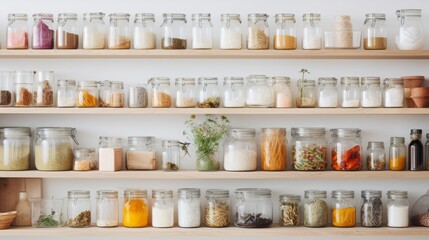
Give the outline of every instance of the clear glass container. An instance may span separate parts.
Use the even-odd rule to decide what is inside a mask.
[[[423,48],[424,44],[424,30],[422,21],[421,16],[421,9],[401,9],[396,11],[397,21],[396,28],[395,43],[396,47],[400,50],[419,50]]]
[[[10,170],[14,171],[21,170],[29,170],[30,164],[31,128],[23,127],[2,127],[0,130],[0,170]]]
[[[125,99],[123,87],[124,85],[122,81],[111,81],[110,83],[111,89],[110,87],[110,91],[106,100],[107,100],[106,105],[107,103],[108,107],[115,108],[123,108],[125,104]]]
[[[298,95],[296,99],[296,104],[297,108],[312,108],[316,107],[316,100],[317,96],[315,84],[316,86],[316,84],[314,80],[298,80],[297,84],[298,90]]]
[[[273,106],[274,100],[272,89],[267,82],[268,78],[264,75],[251,75],[247,78],[246,95],[246,107],[256,107],[265,108]]]
[[[361,91],[359,83],[359,77],[341,77],[341,107],[346,108],[357,108],[361,105],[360,104]]]
[[[54,47],[54,38],[55,32],[53,20],[53,16],[52,14],[42,13],[38,13],[33,15],[34,21],[33,27],[32,42],[32,48],[35,49],[53,49]]]
[[[407,150],[405,144],[405,138],[403,137],[392,137],[390,138],[389,157],[389,169],[393,171],[402,171],[406,170],[406,160]]]
[[[123,144],[122,142],[122,138],[118,137],[112,137],[100,136],[99,139],[99,148],[122,148]]]
[[[369,13],[371,14],[366,14],[366,18],[364,22],[364,34],[363,38],[364,44],[364,49],[369,50],[383,50],[387,49],[387,34],[386,19],[386,15],[382,13]]]
[[[273,206],[271,198],[271,189],[255,188],[243,188],[235,190],[235,213],[234,224],[236,227],[251,228],[263,228],[268,227],[272,224],[273,220]]]
[[[131,108],[146,108],[148,105],[148,90],[146,85],[133,85],[129,87],[128,98],[128,107]]]
[[[200,193],[200,189],[194,188],[182,188],[178,190],[178,226],[184,228],[193,228],[201,226],[201,212]]]
[[[98,82],[94,81],[80,81],[78,86],[76,102],[76,106],[79,107],[98,107],[99,103],[98,98],[99,98],[98,89]]]
[[[89,227],[91,223],[91,209],[90,192],[81,190],[73,190],[68,192],[68,207],[67,214],[68,218],[67,222],[67,226],[76,228]]]
[[[341,15],[336,17],[335,15],[331,30],[325,33],[324,40],[325,48],[343,49],[347,49],[360,48],[361,44],[361,31],[353,31],[352,21],[350,15]]]
[[[106,27],[104,22],[104,18],[105,14],[100,12],[96,12],[94,13],[85,13],[83,16],[84,21],[83,32],[83,49],[104,49],[106,46]]]
[[[151,136],[138,137],[137,135],[132,137],[128,137],[128,150],[126,154],[126,162],[127,170],[154,170],[157,168],[156,153],[154,147],[155,141],[155,137]]]
[[[292,128],[291,133],[293,145],[292,146],[292,166],[294,170],[310,171],[317,170],[326,170],[328,161],[327,148],[328,143],[325,136],[326,132],[324,128]]]
[[[27,14],[17,13],[10,13],[12,14],[8,14],[8,24],[7,29],[6,48],[8,49],[28,49],[28,23],[27,25],[28,16]]]
[[[273,107],[278,108],[291,108],[292,106],[292,92],[290,86],[290,78],[288,77],[276,76],[278,77],[272,77],[272,87],[274,98],[274,102]]]
[[[205,226],[215,228],[228,227],[229,225],[229,207],[230,209],[229,200],[229,191],[220,189],[208,189],[206,192],[206,199],[207,201],[205,209],[205,217],[204,215],[205,222]]]
[[[169,190],[155,189],[152,192],[152,226],[158,228],[168,228],[173,227],[174,223],[174,210],[173,191]]]
[[[186,49],[187,47],[186,22],[187,24],[186,15],[184,14],[176,13],[164,14],[163,15],[164,21],[161,27],[162,34],[161,45],[162,49]]]
[[[211,14],[209,13],[199,13],[197,14],[192,14],[192,49],[211,49],[213,44],[213,26],[211,22]]]
[[[336,129],[330,129],[331,137],[331,166],[333,170],[342,171],[348,171],[361,170],[361,130],[356,128],[340,128]]]
[[[32,106],[33,100],[33,92],[34,72],[32,71],[16,71],[14,72],[15,92],[15,106],[18,107],[27,107]]]
[[[14,78],[14,74],[13,72],[5,71],[0,71],[0,107],[9,107],[14,105],[15,99]]]
[[[198,79],[198,91],[199,95],[197,104],[199,108],[219,108],[220,106],[221,97],[220,90],[218,86],[218,78],[214,77],[201,77],[199,78]]]
[[[303,21],[304,25],[302,35],[302,49],[307,50],[319,50],[322,48],[323,36],[323,32],[321,26],[321,15],[317,13],[309,13],[303,15]]]
[[[423,152],[424,152],[423,145],[421,141],[422,135],[422,130],[420,129],[411,129],[410,136],[411,142],[409,143],[408,150],[408,170],[413,171],[417,171],[426,170],[426,166],[424,157]]]
[[[374,190],[365,190],[361,192],[362,201],[361,212],[361,227],[382,227],[383,212],[382,191]]]
[[[373,108],[382,106],[382,92],[380,84],[380,78],[378,77],[362,77],[361,80],[362,89],[361,94],[361,106],[364,107]]]
[[[319,78],[319,83],[318,81],[319,86],[318,97],[318,107],[325,108],[336,108],[338,105],[338,96],[337,83],[337,79],[332,77],[327,77],[329,78]]]
[[[301,214],[301,197],[298,195],[285,194],[279,196],[280,206],[280,214],[279,225],[284,227],[288,227],[297,226],[300,224]]]
[[[178,171],[180,167],[181,150],[179,142],[174,140],[165,140],[163,141],[162,142],[162,169],[165,171]]]
[[[240,108],[245,107],[246,103],[246,90],[244,86],[244,79],[241,77],[225,77],[224,80],[224,85],[223,106],[226,108]]]
[[[316,190],[306,190],[304,193],[304,226],[309,227],[328,227],[328,212],[327,193],[326,191]]]
[[[129,49],[131,45],[131,32],[130,28],[129,23],[130,14],[124,13],[113,13],[109,15],[110,20],[110,24],[108,34],[108,48],[111,49]]]
[[[261,128],[261,137],[260,141],[261,145],[261,169],[265,171],[282,171],[286,169],[287,157],[287,149],[286,128]]]
[[[170,108],[172,104],[172,100],[170,86],[170,78],[166,77],[155,77],[148,80],[148,84],[152,87],[151,96],[151,104],[153,108]]]
[[[276,30],[274,37],[274,49],[281,50],[293,50],[297,48],[297,40],[295,22],[296,22],[294,14],[285,13],[283,14],[276,14],[275,16]]]
[[[36,71],[35,74],[35,80],[34,78],[35,84],[33,94],[33,105],[37,107],[51,107],[55,105],[54,96],[54,72],[52,71]]]
[[[86,171],[95,170],[97,169],[98,161],[97,154],[95,148],[82,148],[80,149],[76,149],[74,153],[75,154],[74,159],[73,170],[78,171]]]
[[[420,226],[429,227],[429,189],[425,194],[420,197],[414,204],[412,208],[411,215],[411,223],[416,226]]]
[[[155,20],[155,15],[152,13],[138,13],[135,15],[134,28],[134,39],[133,43],[134,45],[134,49],[155,49],[156,47],[156,43]]]
[[[253,171],[257,169],[257,152],[256,133],[255,129],[247,128],[236,128],[230,130],[228,139],[225,143],[224,148],[224,169],[227,171]]]
[[[269,15],[262,13],[253,13],[248,15],[248,19],[247,42],[247,49],[254,50],[258,50],[269,49],[270,41],[270,31],[269,26],[267,20]]]
[[[66,222],[64,217],[66,213],[63,214],[63,208],[64,198],[52,197],[47,198],[40,198],[32,199],[31,203],[31,218],[33,226],[39,228],[55,228],[62,227]]]
[[[196,105],[196,93],[195,78],[176,78],[175,83],[175,107],[178,108],[194,108]]]
[[[97,193],[97,224],[96,222],[97,227],[114,227],[118,226],[119,222],[119,209],[118,192],[110,190],[98,190]]]
[[[409,226],[409,210],[408,191],[403,191],[393,190],[387,192],[388,201],[387,206],[387,226],[397,228],[404,228]]]
[[[221,18],[220,41],[220,49],[241,49],[242,47],[242,32],[240,14],[221,14]]]
[[[58,15],[58,24],[56,34],[56,48],[59,49],[78,49],[79,43],[79,32],[77,18],[77,14],[73,13],[62,13]]]
[[[402,108],[404,105],[405,92],[404,91],[404,81],[401,79],[389,78],[391,79],[385,79],[385,84],[383,94],[384,103],[384,107],[389,108]]]
[[[366,162],[367,170],[371,170],[376,171],[385,170],[386,164],[386,156],[383,142],[371,141],[369,142],[368,142]]]
[[[76,92],[77,88],[76,81],[74,80],[58,80],[57,83],[57,107],[75,107],[76,103]]]
[[[125,189],[124,192],[123,215],[123,226],[130,228],[137,228],[144,227],[148,226],[149,218],[149,205],[147,197],[147,191],[139,189]]]
[[[332,225],[335,227],[354,227],[356,224],[356,208],[354,200],[354,191],[344,190],[336,190],[332,192],[331,204],[332,210]]]

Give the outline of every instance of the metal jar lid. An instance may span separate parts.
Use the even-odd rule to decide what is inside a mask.
[[[196,188],[180,188],[182,189],[178,189],[178,197],[191,198],[200,198],[201,194],[200,189]]]
[[[314,197],[315,198],[326,198],[327,196],[327,191],[323,190],[305,190],[304,195],[306,199]]]
[[[361,197],[364,198],[371,198],[369,197],[377,198],[381,198],[382,196],[382,191],[378,190],[362,190],[361,193]]]
[[[160,189],[153,189],[152,192],[152,198],[157,199],[169,198],[173,198],[173,192],[172,190]]]
[[[78,198],[90,198],[90,191],[82,190],[72,190],[68,191],[68,197],[69,199]]]
[[[229,191],[224,189],[209,189],[207,190],[206,191],[206,197],[209,198],[229,198]]]
[[[367,149],[375,149],[377,148],[384,149],[384,142],[378,141],[370,141],[369,140]]]
[[[354,191],[348,190],[335,190],[333,191],[332,192],[332,198],[338,198],[336,199],[343,198],[354,198]]]

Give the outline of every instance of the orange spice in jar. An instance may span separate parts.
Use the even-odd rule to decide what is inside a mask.
[[[297,48],[297,43],[295,23],[295,15],[293,14],[289,14],[285,13],[283,14],[276,14],[275,18],[276,26],[276,32],[274,38],[274,49],[281,50],[293,50]]]
[[[356,208],[354,200],[354,191],[346,190],[336,190],[332,192],[332,202],[331,200],[332,208],[332,225],[335,227],[354,227],[356,223]]]
[[[393,171],[404,171],[406,168],[406,154],[407,152],[405,144],[405,138],[403,137],[391,137],[390,141],[389,156],[389,169]]]
[[[262,128],[261,131],[261,162],[262,170],[269,171],[282,171],[286,169],[286,147],[287,143],[286,134],[286,128]]]
[[[123,226],[133,228],[144,227],[148,226],[148,211],[147,190],[139,190],[125,190],[124,193],[123,217]]]

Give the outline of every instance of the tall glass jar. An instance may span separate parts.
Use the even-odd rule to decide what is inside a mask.
[[[2,127],[0,130],[0,149],[2,150],[0,153],[0,170],[10,170],[14,171],[23,170],[29,170],[30,166],[30,147],[31,129],[24,127]]]
[[[129,87],[128,100],[128,107],[131,108],[146,108],[148,105],[148,93],[147,86],[145,85],[133,85]]]
[[[296,22],[294,14],[290,14],[286,13],[284,14],[276,14],[275,16],[276,28],[276,32],[274,36],[274,49],[281,50],[293,50],[297,48],[297,40],[295,22]]]
[[[387,192],[388,201],[387,210],[387,226],[390,227],[400,228],[404,228],[409,226],[409,210],[408,191],[403,191],[393,190]]]
[[[368,170],[372,170],[376,171],[385,170],[386,162],[386,157],[385,155],[384,142],[371,141],[369,142],[368,142],[366,163],[367,169]]]
[[[268,15],[261,13],[255,13],[251,14],[248,14],[248,19],[247,42],[247,49],[254,50],[258,50],[269,49],[270,41],[270,33],[269,26],[267,21]]]
[[[286,128],[261,128],[261,166],[262,170],[267,171],[282,171],[286,169],[287,155],[287,149]]]
[[[307,50],[320,50],[322,47],[323,34],[321,26],[321,15],[317,13],[308,13],[303,15],[303,20],[304,24],[302,36],[302,49]]]
[[[99,104],[99,107],[109,107],[108,101],[109,103],[109,98],[111,90],[111,81],[105,80],[106,81],[99,82],[99,96],[98,100]]]
[[[218,83],[218,78],[214,77],[200,77],[198,80],[198,91],[199,95],[198,102],[197,104],[199,108],[219,108],[220,106],[221,95],[219,90]]]
[[[27,107],[32,106],[33,98],[33,90],[34,72],[32,71],[15,71],[14,73],[15,87],[15,106],[18,107]]]
[[[326,132],[324,128],[291,128],[291,134],[293,143],[292,148],[292,166],[294,170],[302,170],[306,171],[321,170],[325,170],[327,167],[327,146],[328,144],[325,136]]]
[[[75,107],[76,101],[75,103],[76,95],[76,89],[77,89],[75,80],[58,80],[57,83],[57,107]]]
[[[201,226],[201,212],[200,193],[200,189],[194,188],[182,188],[178,190],[178,226],[184,228],[193,228]]]
[[[276,108],[291,108],[292,106],[292,94],[290,86],[290,78],[288,77],[284,77],[279,76],[275,77],[272,77],[272,87],[274,98],[274,102],[273,106]]]
[[[178,108],[194,108],[196,105],[196,95],[195,82],[195,78],[176,78],[175,83],[176,92],[175,97],[175,107]]]
[[[187,47],[186,24],[187,23],[185,14],[176,13],[164,14],[163,15],[164,21],[162,25],[161,24],[162,34],[161,45],[162,49],[186,49]]]
[[[305,200],[304,201],[304,226],[309,227],[328,227],[328,212],[327,193],[326,191],[316,190],[306,190],[304,193]]]
[[[382,91],[380,85],[380,78],[378,77],[362,77],[361,80],[362,89],[361,94],[362,94],[361,99],[361,106],[364,107],[368,107],[372,108],[377,107],[381,107],[382,105]]]
[[[387,34],[386,19],[386,15],[382,13],[369,13],[371,14],[366,14],[366,18],[364,24],[364,34],[363,38],[364,44],[364,49],[369,50],[383,50],[387,49]]]
[[[58,15],[58,24],[56,34],[56,48],[59,49],[77,49],[79,45],[79,33],[77,19],[77,14],[71,13],[62,13]]]
[[[13,106],[15,101],[14,79],[14,74],[13,72],[5,71],[0,71],[0,107],[8,107]]]
[[[78,228],[85,227],[89,227],[91,223],[91,210],[90,191],[74,190],[72,191],[68,191],[68,206],[67,215],[68,217],[67,226],[72,227]]]
[[[173,195],[173,191],[169,190],[155,189],[152,192],[152,226],[158,228],[166,228],[173,227],[174,223],[174,208]]]
[[[240,14],[221,14],[221,19],[220,42],[220,49],[241,49],[242,47],[242,34]]]
[[[125,98],[124,94],[123,85],[124,85],[122,81],[111,81],[111,88],[107,100],[106,98],[108,107],[115,108],[123,108],[125,104]]]
[[[396,11],[397,21],[397,25],[396,30],[395,43],[396,47],[400,50],[418,50],[423,48],[424,44],[424,31],[423,24],[421,18],[421,9],[402,9]]]
[[[298,195],[285,194],[279,196],[280,206],[280,217],[279,222],[280,226],[288,227],[297,226],[300,224],[301,214],[301,197]]]
[[[84,21],[83,32],[83,49],[104,49],[106,45],[105,43],[106,33],[106,29],[104,21],[104,13],[99,12],[97,13],[85,13],[83,16]]]
[[[155,23],[155,15],[152,13],[138,13],[135,15],[134,28],[134,39],[133,43],[134,45],[134,49],[155,49],[156,47],[156,35],[154,23]]]
[[[422,129],[411,129],[410,136],[410,140],[411,140],[408,146],[408,170],[413,171],[417,171],[426,170],[426,166],[424,157],[423,152],[424,152],[423,145],[421,141],[422,135]]]
[[[273,220],[273,207],[271,199],[271,189],[255,188],[243,188],[235,190],[235,207],[236,211],[235,213],[234,224],[236,227],[251,228],[263,228],[268,227],[272,224]]]
[[[165,171],[178,171],[180,167],[180,163],[181,153],[179,142],[174,140],[166,140],[162,141],[162,169]]]
[[[246,103],[246,91],[244,85],[244,79],[241,77],[225,77],[224,80],[224,85],[223,106],[226,108],[240,108],[245,107]]]
[[[151,104],[153,108],[170,108],[172,103],[172,99],[170,89],[170,78],[166,77],[155,77],[148,80],[148,84],[152,87],[151,96]]]
[[[229,191],[220,189],[208,189],[206,192],[206,199],[207,201],[205,209],[205,215],[204,217],[205,221],[205,225],[208,227],[218,228],[223,227],[229,227]]]
[[[332,198],[331,202],[332,210],[332,225],[335,227],[354,227],[356,224],[356,208],[354,200],[354,191],[344,190],[336,190],[332,192]]]
[[[393,171],[404,171],[406,168],[406,158],[407,152],[405,144],[405,138],[403,137],[391,137],[390,141],[389,156],[389,169]]]
[[[246,95],[246,105],[249,107],[259,107],[263,108],[272,107],[274,102],[273,92],[267,81],[269,79],[264,75],[251,75],[247,78]]]
[[[34,21],[33,27],[32,42],[32,48],[35,49],[53,49],[54,47],[54,36],[55,30],[53,24],[53,15],[51,14],[42,13],[38,13],[33,15]]]
[[[315,81],[313,80],[299,80],[297,83],[298,91],[298,95],[296,99],[296,106],[299,108],[312,108],[316,107],[316,100],[317,96],[316,92]]]
[[[257,169],[257,153],[256,134],[255,129],[239,128],[231,129],[229,135],[228,139],[225,143],[224,150],[224,169],[227,171],[253,171]]]
[[[426,139],[427,139],[425,143],[425,155],[424,159],[426,162],[426,166],[427,168],[425,169],[429,170],[429,133],[426,134]]]
[[[147,195],[147,190],[133,189],[128,189],[124,191],[123,217],[123,227],[135,228],[144,227],[148,226],[149,216],[148,211],[149,213]]]
[[[389,108],[402,108],[404,105],[405,92],[404,91],[404,81],[401,79],[389,78],[391,79],[385,79],[385,85],[383,93],[384,105],[384,107]]]
[[[6,48],[8,49],[28,49],[28,27],[27,22],[28,18],[27,14],[13,13],[12,14],[8,14],[8,24],[7,29]]]
[[[108,48],[111,49],[129,49],[131,45],[131,32],[130,28],[129,23],[130,14],[124,13],[113,13],[109,15],[110,20],[110,24],[108,34]]]
[[[33,102],[34,106],[39,107],[49,107],[54,106],[55,101],[54,100],[54,72],[52,71],[36,71],[35,74],[35,83],[33,95]]]
[[[341,107],[346,108],[357,108],[360,106],[360,102],[361,92],[359,84],[359,77],[341,77]]]
[[[98,98],[98,83],[95,81],[80,81],[78,87],[76,99],[76,106],[79,107],[98,107],[99,103]]]
[[[336,129],[330,129],[331,137],[331,166],[333,170],[346,171],[361,170],[361,130],[353,128],[340,128]]]
[[[362,227],[382,227],[383,211],[383,206],[381,198],[382,198],[382,191],[374,190],[365,190],[361,192],[362,201],[361,212],[361,223]]]
[[[213,39],[213,26],[211,22],[211,14],[209,13],[200,13],[196,14],[192,14],[192,49],[211,49],[213,44],[212,45]]]
[[[110,190],[98,190],[97,193],[97,227],[114,227],[118,226],[119,222],[119,211],[118,192]]]
[[[154,170],[157,168],[156,153],[153,145],[155,144],[155,137],[149,136],[140,137],[136,136],[128,137],[128,150],[126,154],[126,164],[127,170]]]
[[[318,106],[324,108],[336,108],[338,105],[338,96],[337,83],[337,79],[332,77],[328,77],[330,78],[319,78],[319,82]]]

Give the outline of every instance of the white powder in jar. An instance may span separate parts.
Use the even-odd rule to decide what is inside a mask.
[[[423,48],[424,43],[424,39],[423,34],[419,28],[415,26],[404,26],[400,27],[399,32],[395,38],[395,42],[396,46],[399,50],[418,50]]]
[[[388,213],[387,211],[388,219],[387,226],[392,227],[408,227],[409,225],[409,207],[407,206],[398,206],[390,205],[392,206],[388,206]]]
[[[139,28],[135,28],[134,37],[134,48],[137,49],[155,49],[156,47],[156,34],[153,32],[145,30],[143,30]]]
[[[272,88],[273,88],[274,100],[274,107],[279,108],[288,108],[292,107],[292,97],[290,87],[286,84],[274,84]]]
[[[268,87],[252,87],[248,89],[246,97],[246,105],[250,107],[270,107],[273,105],[274,99],[272,90]]]
[[[174,223],[174,208],[172,207],[161,207],[153,206],[152,211],[152,226],[162,228],[173,227]]]
[[[253,171],[257,169],[257,153],[255,150],[249,149],[229,149],[225,151],[224,158],[224,167],[226,171]]]
[[[119,220],[119,212],[118,199],[116,198],[101,198],[103,199],[98,199],[97,206],[97,226],[100,227],[114,227],[118,226]]]
[[[342,107],[348,108],[352,108],[359,107],[360,103],[360,100],[356,99],[352,99],[348,100],[349,99],[343,99],[342,103]]]
[[[234,91],[230,90],[226,90],[224,94],[224,98],[223,103],[224,103],[224,107],[232,107],[230,108],[239,107],[244,107],[246,103],[245,92],[240,90]]]
[[[241,49],[242,45],[242,33],[233,29],[229,28],[223,28],[221,29],[220,38],[220,48],[223,49]]]
[[[105,36],[103,32],[99,31],[94,29],[84,28],[83,37],[83,48],[86,49],[101,49],[105,48]]]
[[[178,223],[179,227],[199,227],[201,223],[201,212],[199,198],[195,199],[187,199],[179,198],[178,203]]]
[[[211,49],[212,47],[212,29],[210,28],[204,28],[194,27],[192,30],[192,48],[195,49]]]
[[[385,91],[385,94],[384,107],[403,107],[404,94],[404,90],[401,88],[390,88]]]
[[[382,99],[381,93],[378,91],[363,91],[362,94],[362,104],[361,102],[362,107],[381,107]]]
[[[319,33],[306,29],[304,29],[302,40],[302,48],[305,49],[321,49],[322,47],[322,37],[321,33]]]
[[[318,106],[321,107],[337,107],[338,103],[338,97],[335,95],[320,95],[318,101]]]
[[[57,96],[57,106],[60,107],[74,107],[75,105],[75,91],[58,91]]]

